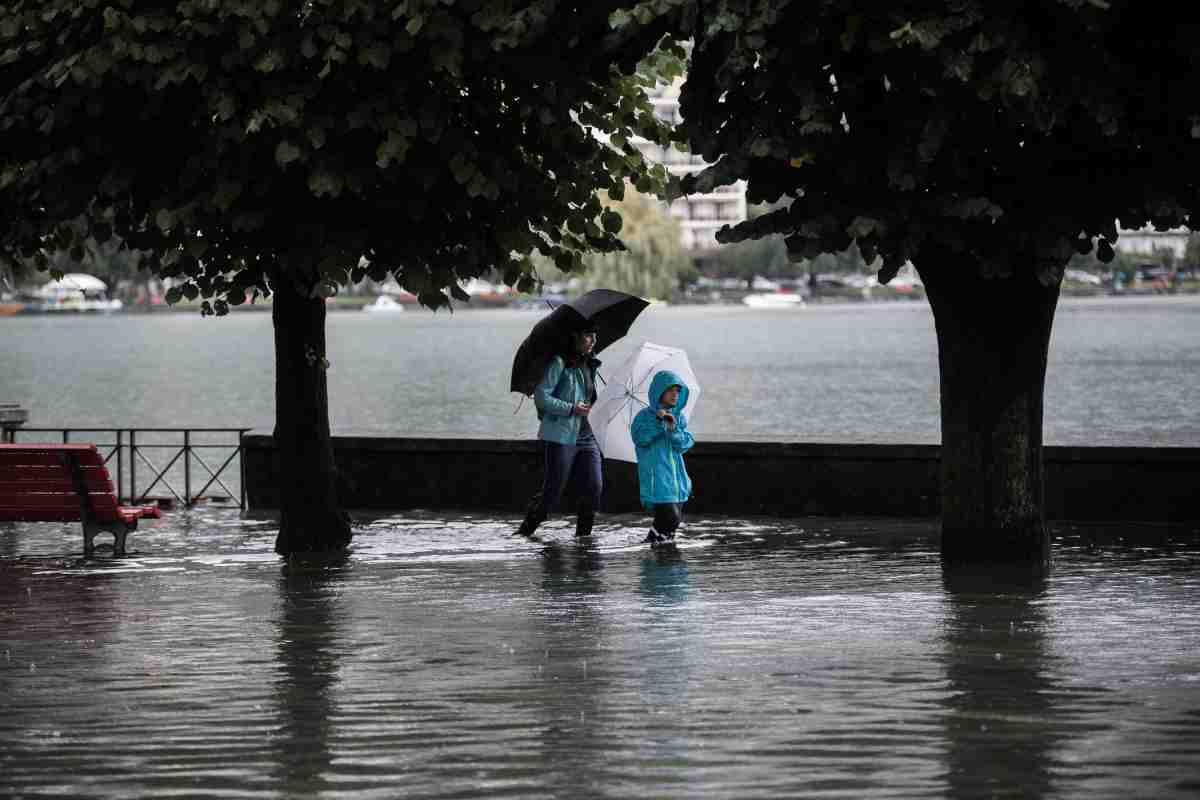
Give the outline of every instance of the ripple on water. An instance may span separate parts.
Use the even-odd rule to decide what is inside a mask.
[[[210,508],[172,514],[134,534],[129,558],[79,558],[77,526],[15,525],[0,556],[0,795],[293,797],[632,796],[988,796],[1003,791],[1024,796],[1188,796],[1200,780],[1200,583],[1196,569],[1200,545],[1193,533],[1166,533],[1150,545],[1130,531],[1060,529],[1049,572],[944,572],[928,521],[691,519],[676,547],[647,548],[642,516],[606,516],[591,543],[577,543],[567,520],[547,525],[539,543],[511,537],[516,519],[416,512],[363,520],[346,558],[288,568],[273,554],[274,524]]]

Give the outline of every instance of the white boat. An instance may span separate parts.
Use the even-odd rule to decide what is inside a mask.
[[[387,295],[380,295],[371,303],[363,306],[362,311],[369,313],[383,313],[388,314],[402,312],[405,310],[403,305]]]
[[[772,293],[756,293],[745,295],[742,299],[743,304],[757,308],[798,308],[806,306],[804,299],[800,294],[792,293],[774,292]]]
[[[67,273],[62,279],[50,281],[41,286],[35,293],[38,300],[35,306],[35,310],[49,313],[80,312],[95,312],[106,313],[120,310],[124,304],[120,299],[108,297],[106,283],[97,277],[84,273]]]

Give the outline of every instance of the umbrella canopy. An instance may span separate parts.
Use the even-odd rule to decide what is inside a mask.
[[[598,353],[614,342],[626,335],[634,320],[650,304],[639,297],[608,289],[595,289],[557,308],[537,322],[515,354],[510,382],[510,390],[531,395],[544,374],[547,365],[554,355],[567,352],[571,333],[580,330],[588,321],[596,327],[597,341],[593,352]]]
[[[701,388],[684,350],[677,348],[645,342],[611,375],[607,384],[593,405],[588,420],[604,457],[636,463],[636,453],[630,432],[633,419],[640,410],[648,407],[651,400],[647,396],[654,374],[664,370],[675,373],[684,383],[688,391],[686,414],[691,420],[700,397]]]

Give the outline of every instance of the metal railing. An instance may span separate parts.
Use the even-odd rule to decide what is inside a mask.
[[[243,451],[243,436],[252,428],[56,428],[20,428],[7,431],[13,442],[46,441],[45,434],[55,434],[64,443],[95,443],[107,465],[115,458],[116,468],[112,471],[120,502],[136,505],[147,501],[151,491],[161,484],[180,503],[190,507],[204,497],[213,484],[220,486],[230,498],[237,496],[241,510],[246,508]],[[217,469],[213,469],[198,450],[232,450]],[[236,457],[238,491],[234,492],[222,479]],[[208,478],[198,490],[193,492],[193,468],[196,464],[208,472]],[[168,474],[174,469],[182,469],[183,490],[182,495],[170,481]],[[139,463],[151,472],[149,482],[139,494]],[[161,460],[164,456],[169,459],[161,469],[147,455],[148,450]],[[207,439],[236,435],[236,442],[212,442]],[[147,441],[147,438],[182,438],[167,442]],[[112,441],[99,441],[99,435],[109,435]]]

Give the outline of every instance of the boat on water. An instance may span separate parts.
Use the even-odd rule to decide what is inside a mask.
[[[383,314],[399,313],[405,310],[403,305],[388,295],[379,295],[373,302],[363,306],[361,310],[366,313]]]
[[[35,291],[33,301],[25,305],[24,312],[43,313],[107,313],[120,310],[123,306],[122,300],[108,297],[108,286],[104,281],[92,275],[84,273],[67,273],[61,279],[48,282]]]
[[[742,303],[748,306],[756,308],[801,308],[806,305],[803,296],[797,293],[777,292],[764,293],[746,294],[742,299]]]

